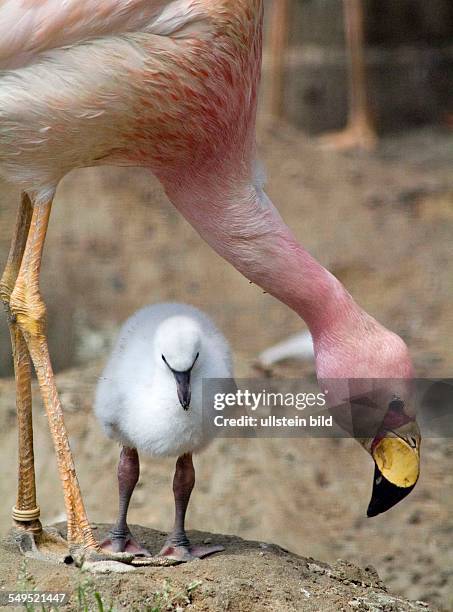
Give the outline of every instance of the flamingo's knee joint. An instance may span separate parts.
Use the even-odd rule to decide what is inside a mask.
[[[38,290],[34,287],[30,288],[26,284],[19,281],[11,294],[9,305],[11,316],[18,325],[22,332],[27,336],[36,338],[45,336],[47,327],[47,310],[44,302]]]
[[[4,309],[7,317],[8,324],[14,324],[16,321],[14,316],[11,311],[10,305],[11,295],[13,291],[15,279],[14,275],[10,273],[9,269],[7,267],[0,281],[0,300],[3,304]]]
[[[11,296],[15,283],[15,276],[9,268],[8,264],[4,271],[3,275],[0,280],[0,299],[3,303],[6,309],[8,310]]]

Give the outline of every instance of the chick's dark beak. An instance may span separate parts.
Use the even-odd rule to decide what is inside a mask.
[[[182,372],[173,371],[173,374],[176,381],[178,398],[181,405],[183,409],[187,411],[189,409],[191,400],[191,370],[186,371]]]

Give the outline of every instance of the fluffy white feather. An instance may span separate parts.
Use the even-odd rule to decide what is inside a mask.
[[[158,456],[179,456],[185,453],[200,451],[208,444],[212,436],[212,430],[203,426],[202,397],[203,378],[231,378],[233,374],[230,352],[227,341],[208,317],[197,309],[186,305],[173,303],[148,306],[134,314],[123,326],[115,346],[98,384],[95,402],[95,412],[108,436],[118,440],[124,445]],[[191,367],[198,352],[199,354],[192,371],[191,382],[192,397],[189,410],[184,410],[179,402],[174,376],[162,358],[162,354],[173,369],[183,371]]]

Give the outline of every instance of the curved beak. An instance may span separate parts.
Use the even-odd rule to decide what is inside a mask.
[[[184,410],[188,410],[190,406],[191,398],[191,370],[186,371],[182,372],[172,371],[176,382],[178,398],[181,405]]]
[[[388,510],[407,496],[413,489],[418,480],[420,469],[420,448],[421,436],[416,420],[410,420],[398,428],[386,429],[382,435],[377,435],[372,444],[371,453],[375,463],[375,469],[372,495],[367,512],[367,517],[373,517]]]

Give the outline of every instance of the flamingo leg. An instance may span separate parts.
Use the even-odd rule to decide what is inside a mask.
[[[98,547],[87,518],[70,448],[61,405],[56,387],[49,354],[46,333],[46,308],[39,291],[39,279],[43,249],[48,225],[52,202],[36,204],[33,209],[30,226],[16,283],[10,297],[9,306],[11,317],[25,341],[37,375],[40,390],[46,411],[57,457],[57,461],[64,494],[68,525],[68,539],[70,550],[98,551]],[[25,223],[21,223],[24,227],[18,234],[23,240],[25,232]],[[25,221],[29,219],[28,204],[26,210]],[[30,442],[29,432],[25,437]],[[31,425],[28,417],[27,425]]]
[[[209,547],[205,546],[191,545],[185,530],[185,518],[188,505],[195,482],[195,472],[191,454],[185,454],[178,458],[173,483],[173,487],[175,503],[175,518],[174,527],[172,531],[169,535],[159,555],[183,562],[205,557],[225,549],[221,546],[213,546]]]
[[[270,35],[271,73],[270,100],[270,110],[273,116],[281,119],[283,115],[283,106],[284,90],[285,58],[287,46],[289,15],[289,0],[280,0],[272,4],[272,11]]]
[[[344,0],[344,8],[346,39],[349,61],[349,90],[350,94],[348,123],[344,131],[332,134],[327,134],[320,139],[320,144],[327,149],[345,150],[357,148],[370,151],[374,149],[377,142],[377,138],[368,103],[365,52],[364,17],[363,0]]]
[[[140,556],[151,556],[148,550],[142,547],[133,537],[127,523],[127,514],[131,498],[136,485],[139,479],[140,467],[139,462],[139,458],[136,448],[131,448],[123,447],[121,453],[118,467],[119,511],[117,523],[112,529],[107,539],[102,542],[101,547],[105,550],[115,552],[113,553],[128,552]]]
[[[12,345],[16,387],[16,404],[18,427],[18,478],[17,499],[12,515],[15,525],[37,535],[43,531],[39,518],[41,509],[37,506],[34,461],[32,413],[31,378],[31,368],[29,352],[23,335],[10,309],[11,294],[14,288],[21,264],[32,217],[32,206],[28,196],[23,193],[17,216],[14,234],[5,270],[0,283],[0,293],[7,315]]]

